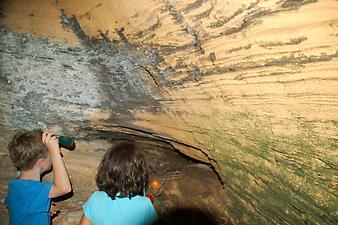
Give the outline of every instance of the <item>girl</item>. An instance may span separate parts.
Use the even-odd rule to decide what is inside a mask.
[[[122,142],[108,149],[99,165],[96,177],[96,181],[99,191],[94,192],[83,207],[83,214],[80,225],[149,225],[154,223],[157,219],[157,214],[149,198],[145,197],[145,187],[148,177],[148,169],[142,151],[136,147],[135,143],[127,142]]]

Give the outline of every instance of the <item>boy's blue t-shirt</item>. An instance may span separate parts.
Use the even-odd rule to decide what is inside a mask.
[[[49,197],[49,193],[53,182],[42,182],[31,180],[10,180],[8,185],[9,187],[7,196],[5,200],[5,204],[8,208],[9,214],[9,225],[45,225],[50,224],[50,210],[51,200]]]
[[[91,221],[92,225],[151,225],[156,221],[158,217],[156,211],[153,206],[149,198],[139,195],[135,196],[130,199],[128,197],[120,198],[116,197],[114,201],[108,196],[106,192],[102,191],[95,191],[91,196],[84,206],[83,205],[83,210],[86,217]]]

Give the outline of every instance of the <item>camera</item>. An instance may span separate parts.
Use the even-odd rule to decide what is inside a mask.
[[[58,138],[59,143],[59,147],[60,147],[70,150],[74,150],[75,148],[75,143],[73,138],[65,136],[59,136],[59,140]]]

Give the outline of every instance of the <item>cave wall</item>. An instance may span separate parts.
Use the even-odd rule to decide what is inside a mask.
[[[332,224],[337,222],[337,186],[338,90],[337,60],[338,52],[338,2],[333,0],[231,1],[200,0],[126,1],[79,1],[7,0],[1,2],[0,75],[0,100],[2,147],[6,145],[8,135],[15,130],[40,128],[49,129],[79,138],[127,134],[164,141],[191,157],[212,164],[221,178],[224,188],[230,189],[234,196],[228,199],[228,209],[225,213],[236,224]]]

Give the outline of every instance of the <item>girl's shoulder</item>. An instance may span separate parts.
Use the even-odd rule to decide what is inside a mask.
[[[131,198],[127,197],[121,197],[123,198],[116,197],[114,201],[120,202],[127,201],[133,201],[147,203],[151,203],[150,199],[148,197],[139,195],[136,195]],[[93,192],[89,199],[92,201],[112,201],[112,200],[106,192],[102,191],[97,191]]]
[[[99,196],[102,196],[107,195],[105,191],[96,191],[91,194],[97,196],[95,195]]]
[[[89,199],[104,199],[109,198],[109,197],[106,192],[102,191],[96,191],[92,193]]]

